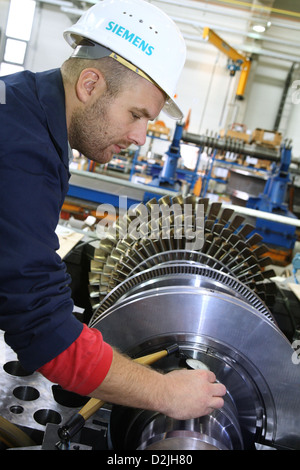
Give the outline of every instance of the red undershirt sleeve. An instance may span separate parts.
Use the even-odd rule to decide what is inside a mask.
[[[84,324],[83,330],[75,342],[70,345],[67,349],[52,360],[38,369],[40,373],[52,382],[60,385],[63,389],[77,393],[84,396],[89,394],[99,386],[106,376],[111,365],[113,353],[111,346],[103,341],[102,334],[96,329],[90,328]]]

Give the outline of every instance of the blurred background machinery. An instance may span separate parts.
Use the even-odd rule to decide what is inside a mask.
[[[283,141],[280,133],[257,129],[250,135],[245,132],[230,130],[219,135],[206,134],[201,136],[186,131],[186,123],[177,123],[173,137],[169,142],[163,139],[168,148],[160,158],[159,163],[148,163],[153,160],[138,161],[139,152],[137,149],[132,158],[130,175],[118,177],[106,173],[85,171],[71,169],[71,181],[69,193],[64,208],[66,213],[80,201],[88,207],[88,201],[95,203],[107,203],[118,207],[120,194],[126,194],[128,201],[127,210],[132,204],[145,203],[153,197],[160,197],[165,195],[192,194],[202,197],[208,197],[213,201],[218,200],[244,207],[243,213],[247,215],[247,208],[256,210],[256,212],[249,211],[248,218],[267,243],[274,260],[290,263],[297,236],[296,232],[299,213],[299,186],[296,181],[299,173],[297,160],[292,158],[292,142],[287,139]],[[193,153],[195,162],[193,171],[182,166],[188,153]],[[140,178],[144,175],[144,181],[133,175],[137,168],[141,171]],[[282,224],[279,217],[289,218],[291,222]],[[227,177],[218,177],[219,172],[225,172]],[[139,169],[144,165],[144,170]]]

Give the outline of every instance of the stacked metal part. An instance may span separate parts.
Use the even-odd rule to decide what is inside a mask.
[[[249,224],[244,224],[245,217],[235,214],[232,208],[222,208],[222,203],[216,202],[209,205],[209,199],[198,199],[192,195],[187,197],[177,196],[171,199],[168,195],[158,200],[152,199],[146,205],[140,204],[120,218],[108,231],[95,251],[90,270],[90,294],[93,307],[98,308],[107,294],[134,272],[141,271],[164,261],[173,260],[194,261],[232,275],[254,291],[270,306],[274,300],[274,283],[265,281],[275,275],[273,270],[262,270],[271,263],[271,258],[262,256],[268,251],[268,247],[260,244],[262,237],[253,232],[256,228]],[[107,306],[102,304],[93,319]],[[145,220],[145,207],[147,211],[147,220]],[[111,295],[109,301],[113,301]]]
[[[180,353],[161,360],[156,366],[165,372],[180,367],[208,367],[227,388],[224,407],[208,416],[192,420],[178,422],[148,411],[114,407],[110,426],[113,445],[115,449],[251,449],[258,445],[280,448],[300,448],[300,439],[297,435],[296,422],[300,414],[300,369],[292,359],[294,350],[279,329],[268,307],[275,301],[273,271],[265,268],[272,261],[263,255],[268,251],[260,236],[252,232],[254,228],[230,208],[223,208],[221,203],[209,203],[208,199],[177,196],[171,199],[167,196],[158,201],[154,199],[129,211],[108,230],[106,238],[101,241],[91,263],[90,284],[95,310],[89,326],[100,329],[106,341],[133,357],[154,352],[176,342],[180,348]]]

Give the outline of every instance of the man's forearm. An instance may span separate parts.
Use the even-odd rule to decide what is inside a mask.
[[[161,396],[161,392],[164,380],[164,376],[150,367],[140,365],[124,355],[113,349],[113,358],[111,366],[105,378],[101,384],[90,396],[112,403],[146,409],[153,409],[153,403],[160,407],[163,407],[163,400]]]
[[[216,377],[212,372],[201,370],[177,370],[164,374],[160,373],[149,367],[143,366],[122,355],[114,350],[112,363],[109,371],[102,383],[90,396],[111,403],[158,411],[176,419],[188,419],[198,417],[210,413],[213,409],[222,407],[224,403],[222,397],[227,391],[222,384],[215,383]]]

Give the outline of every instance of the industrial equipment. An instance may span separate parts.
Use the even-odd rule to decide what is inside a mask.
[[[198,136],[194,134],[183,132],[182,137],[182,141],[194,143],[203,148],[207,147],[214,150],[229,151],[241,155],[250,156],[264,160],[267,160],[274,163],[272,173],[268,174],[268,178],[264,188],[263,192],[256,197],[250,197],[247,203],[247,207],[260,211],[256,217],[256,228],[257,232],[263,235],[265,241],[270,248],[288,250],[292,250],[294,246],[296,238],[296,228],[294,224],[282,226],[282,224],[276,221],[269,223],[261,217],[260,213],[264,212],[278,216],[282,216],[297,220],[297,218],[288,208],[286,201],[286,194],[288,185],[290,181],[289,168],[292,161],[292,147],[290,141],[284,141],[279,150],[247,144],[237,140],[228,138],[219,138],[207,136]]]
[[[212,30],[206,26],[203,30],[203,39],[210,42],[228,57],[228,67],[231,76],[234,76],[237,71],[241,70],[239,81],[236,92],[236,98],[242,100],[244,97],[245,90],[251,67],[251,60],[250,58],[239,53],[226,42]]]
[[[300,284],[299,283],[297,276],[298,269],[299,271],[300,269],[300,255],[298,252],[293,259],[292,263],[293,267],[293,276],[296,284]]]
[[[279,166],[275,166],[265,185],[263,192],[256,197],[250,197],[247,203],[247,207],[275,214],[282,215],[293,218],[297,218],[288,208],[286,201],[286,194],[288,185],[290,182],[289,168],[291,160],[291,146],[286,144],[281,147],[281,160]],[[264,240],[268,245],[282,247],[286,249],[293,249],[296,239],[296,228],[292,226],[284,226],[277,222],[266,224],[263,220],[258,218],[256,224],[256,230],[264,236]]]
[[[207,416],[192,420],[178,421],[154,412],[117,406],[105,407],[87,421],[71,448],[118,450],[187,450],[210,449],[218,450],[300,449],[298,426],[300,414],[300,373],[297,349],[278,327],[270,309],[275,299],[276,289],[272,279],[274,272],[268,268],[270,261],[265,255],[267,248],[262,242],[262,237],[231,208],[190,196],[180,196],[150,200],[145,206],[141,204],[118,219],[115,225],[108,228],[105,236],[94,250],[90,268],[90,293],[94,309],[89,325],[102,331],[104,339],[134,359],[166,349],[176,343],[180,351],[171,355],[166,355],[152,366],[166,372],[175,368],[210,368],[227,389],[224,407]],[[47,448],[48,440],[58,443],[58,430],[87,402],[87,397],[72,396],[36,373],[29,377],[5,349],[1,355],[2,367],[0,371],[2,398],[0,414],[14,425],[43,441],[37,448]]]
[[[162,169],[157,177],[154,177],[149,186],[153,186],[164,187],[175,191],[179,191],[181,186],[180,182],[176,178],[176,173],[178,161],[181,155],[180,152],[180,143],[182,135],[184,124],[182,123],[177,123],[175,129],[174,135],[171,143],[168,150],[165,154],[165,161]]]
[[[142,210],[137,206],[136,217],[126,215],[116,224],[117,232],[109,233],[96,250],[91,269],[91,294],[95,303],[95,310],[90,325],[101,330],[107,341],[133,357],[153,352],[175,342],[180,345],[181,354],[161,360],[156,366],[167,371],[179,367],[189,367],[189,359],[214,371],[218,380],[226,385],[228,391],[223,409],[203,418],[179,422],[153,412],[117,407],[113,407],[110,425],[111,439],[115,450],[146,449],[253,449],[258,444],[280,449],[300,449],[300,442],[296,424],[300,411],[300,370],[293,361],[294,349],[279,329],[268,307],[274,302],[276,289],[271,279],[275,272],[266,268],[271,259],[263,255],[268,248],[261,243],[262,237],[254,232],[254,227],[243,223],[243,219],[228,208],[223,209],[219,203],[208,204],[208,199],[167,197],[147,203],[149,218],[140,225],[139,237],[136,230]],[[159,208],[160,218],[154,221],[150,213]],[[204,221],[197,220],[200,207],[204,208]],[[149,230],[156,230],[156,237],[149,237]],[[192,206],[192,213],[184,213],[184,208]],[[177,211],[178,206],[182,208],[181,216]],[[122,236],[130,226],[127,236]]]

